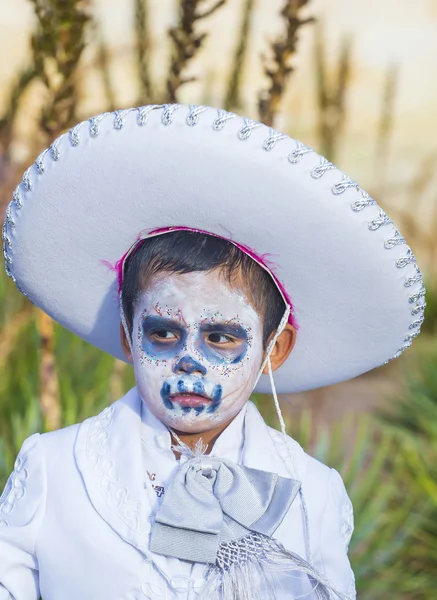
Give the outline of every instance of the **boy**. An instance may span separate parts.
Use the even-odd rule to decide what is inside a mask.
[[[0,595],[17,600],[46,599],[216,598],[221,600],[356,597],[347,549],[353,527],[351,505],[339,474],[306,455],[295,441],[285,436],[272,371],[282,392],[309,389],[355,376],[401,353],[420,329],[424,290],[413,255],[389,219],[359,187],[322,158],[317,165],[310,149],[253,121],[204,107],[165,105],[101,115],[72,129],[27,171],[8,211],[4,235],[6,268],[22,291],[63,325],[107,351],[134,364],[136,387],[97,416],[75,426],[26,439],[0,502]],[[283,435],[267,427],[248,397],[253,390],[266,391],[271,384]],[[264,256],[269,251],[275,255],[275,272]]]

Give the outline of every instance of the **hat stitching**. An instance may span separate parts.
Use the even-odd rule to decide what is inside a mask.
[[[292,164],[297,164],[302,159],[303,155],[310,152],[314,152],[314,151],[311,147],[306,146],[301,142],[296,140],[296,147],[288,156],[288,161]]]
[[[270,128],[269,137],[264,141],[263,145],[263,149],[266,151],[270,151],[275,147],[277,142],[287,138],[289,137],[287,135],[277,131],[272,128]]]
[[[392,224],[392,221],[385,212],[386,211],[380,210],[379,215],[376,219],[371,220],[368,224],[368,228],[371,230],[375,230],[384,225]]]
[[[189,113],[186,119],[186,124],[191,127],[197,125],[199,120],[199,117],[201,113],[206,111],[210,107],[206,106],[189,105]]]
[[[237,135],[239,140],[243,141],[247,140],[250,136],[253,130],[262,126],[262,123],[259,122],[248,118],[244,118],[244,126],[239,130]]]
[[[345,175],[343,175],[343,177],[341,181],[336,183],[332,187],[332,193],[336,195],[339,195],[343,193],[349,188],[356,188],[358,192],[359,188],[359,187],[357,183],[349,177]]]
[[[156,110],[162,108],[161,105],[147,105],[139,108],[138,109],[137,119],[137,123],[139,126],[143,126],[147,123],[148,119],[148,116],[151,111]]]
[[[44,158],[47,153],[50,149],[45,149],[37,158],[35,162],[35,165],[37,169],[39,175],[43,174],[45,170],[44,163]]]
[[[96,116],[89,119],[90,129],[90,136],[93,137],[97,137],[99,133],[100,129],[99,125],[102,120],[110,113],[106,112]]]
[[[55,139],[53,143],[51,144],[50,149],[51,154],[54,161],[58,161],[60,157],[60,152],[58,148],[59,145],[62,139],[65,135],[66,134],[63,134],[56,139]]]
[[[328,170],[334,169],[337,167],[336,166],[325,158],[321,157],[320,163],[310,171],[310,175],[315,179],[318,179],[324,175]]]
[[[356,212],[358,212],[362,210],[366,207],[372,205],[376,205],[377,203],[368,193],[363,190],[359,190],[361,191],[361,198],[357,200],[352,201],[351,204],[351,208]]]
[[[80,141],[79,130],[82,124],[82,122],[73,127],[69,132],[69,137],[70,143],[74,148],[78,145]]]
[[[217,109],[218,115],[216,119],[214,120],[213,125],[213,129],[216,131],[220,131],[225,125],[227,121],[237,117],[237,115],[233,113],[226,111],[223,109]]]
[[[122,129],[125,116],[132,111],[137,111],[137,124],[141,126],[146,124],[149,112],[162,109],[161,121],[163,125],[172,125],[174,114],[183,105],[177,104],[166,104],[164,105],[152,105],[116,111],[112,113],[106,112],[89,119],[89,137],[97,137],[100,129],[99,124],[109,113],[114,115],[113,129]],[[15,227],[12,205],[19,211],[22,207],[20,195],[20,185],[18,185],[7,208],[5,221],[2,229],[3,251],[6,272],[20,291],[26,296],[13,275],[11,267],[13,259],[10,253],[12,249],[12,241],[7,231]],[[342,179],[331,187],[332,194],[339,195],[351,187],[361,192],[361,197],[350,204],[353,211],[358,212],[368,206],[377,205],[376,201],[360,188],[354,180],[344,174]],[[60,158],[59,144],[66,134],[62,134],[45,150],[39,155],[34,164],[39,175],[44,174],[44,159],[49,150],[53,160],[57,162]],[[415,304],[424,298],[426,291],[420,270],[416,265],[416,275],[404,279],[404,287],[410,287],[420,282],[420,289],[409,296],[409,304]],[[411,343],[418,334],[424,319],[423,315],[414,321],[408,327],[417,330],[406,336],[399,350],[389,359],[384,364],[398,357]],[[238,138],[243,141],[249,138],[253,130],[262,126],[260,122],[247,118],[243,118],[243,126],[237,133]],[[305,154],[315,151],[296,140],[296,147],[287,157],[290,164],[298,164]],[[217,108],[217,116],[211,125],[216,132],[223,129],[227,121],[236,118],[235,114]],[[185,120],[187,125],[194,126],[198,124],[200,114],[208,110],[208,106],[189,105],[189,112]],[[274,148],[277,142],[289,136],[270,128],[269,133],[262,146],[264,150],[269,151]],[[318,179],[335,166],[322,156],[319,164],[310,171],[312,178]],[[379,216],[368,223],[369,230],[376,230],[383,225],[394,224],[384,211],[380,209]],[[405,240],[396,228],[394,234],[384,240],[384,249],[391,249],[397,245],[406,244]],[[401,268],[411,263],[416,263],[416,258],[409,247],[406,255],[396,260],[396,267]],[[80,144],[79,130],[83,123],[79,123],[69,131],[69,141],[74,148]],[[33,164],[25,172],[21,182],[26,192],[32,190],[31,172]],[[423,301],[411,310],[412,317],[424,310],[427,302]]]

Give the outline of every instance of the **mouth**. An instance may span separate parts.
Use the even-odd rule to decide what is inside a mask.
[[[162,384],[161,395],[165,407],[169,410],[179,409],[184,413],[189,413],[199,415],[204,412],[209,413],[214,413],[220,405],[222,400],[222,387],[219,383],[213,386],[197,378],[175,378]]]
[[[179,404],[183,408],[195,408],[202,407],[211,403],[211,399],[205,395],[200,394],[196,394],[191,392],[179,393],[179,392],[169,396],[169,400],[174,403]]]

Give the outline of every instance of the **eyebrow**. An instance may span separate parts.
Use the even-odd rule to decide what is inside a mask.
[[[247,333],[243,326],[234,323],[230,323],[225,321],[226,322],[209,322],[201,324],[199,329],[203,332],[212,332],[210,331],[225,333],[231,333],[237,337],[243,338],[247,338]]]
[[[161,327],[161,328],[165,326],[174,329],[182,330],[183,328],[180,321],[178,320],[165,317],[150,315],[146,315],[142,321],[142,327],[146,326],[150,327],[157,326]]]

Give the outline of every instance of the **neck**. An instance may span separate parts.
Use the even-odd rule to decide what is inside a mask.
[[[177,430],[173,430],[180,439],[183,442],[193,450],[196,444],[200,439],[207,448],[206,454],[209,454],[215,442],[220,435],[236,417],[233,418],[217,427],[204,432],[192,433],[181,432]],[[174,445],[178,445],[178,441],[172,434],[172,440]],[[180,454],[174,450],[175,457],[179,459]]]

